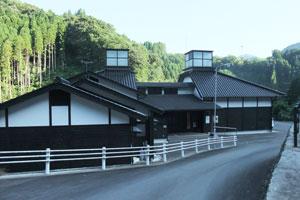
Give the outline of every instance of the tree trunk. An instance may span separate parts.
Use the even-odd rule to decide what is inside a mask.
[[[46,71],[47,69],[47,62],[46,64],[47,58],[47,47],[45,46],[43,54],[44,54],[44,59],[43,70]]]
[[[39,85],[41,88],[42,82],[42,72],[41,57],[41,53],[38,53],[38,66],[39,80]]]
[[[56,51],[56,47],[54,44],[54,67],[56,70],[57,66],[57,58]]]
[[[16,79],[18,87],[20,87],[19,73],[19,67],[17,62],[16,65]]]
[[[55,56],[54,51],[54,43],[52,46],[52,66],[53,72],[56,68],[54,64],[54,54]]]
[[[25,71],[24,80],[25,78],[24,82],[25,86],[26,87],[30,86],[30,67],[29,65],[30,61],[30,57],[29,53],[26,54],[25,63]]]
[[[10,79],[9,90],[9,96],[11,100],[12,96],[12,88],[13,82],[12,81],[14,80]]]
[[[33,53],[33,66],[36,67],[36,55],[34,50]]]
[[[0,83],[0,103],[2,103],[2,78],[1,76]]]
[[[52,45],[48,44],[48,66],[49,70],[48,68],[49,75],[48,73],[50,79],[51,71],[51,46]]]

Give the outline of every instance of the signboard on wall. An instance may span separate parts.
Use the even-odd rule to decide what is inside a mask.
[[[208,124],[210,123],[210,117],[211,116],[207,115],[205,117],[205,123]]]

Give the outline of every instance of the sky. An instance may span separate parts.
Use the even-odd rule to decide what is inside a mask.
[[[215,55],[223,56],[230,55],[254,55],[260,57],[269,57],[274,49],[282,49],[291,44],[300,42],[300,23],[299,25],[300,14],[299,10],[300,6],[300,0],[150,0],[38,0],[21,0],[47,10],[51,10],[58,14],[62,14],[69,10],[74,12],[81,8],[85,10],[87,14],[95,17],[113,25],[118,33],[127,35],[131,39],[141,43],[145,41],[157,42],[159,41],[165,43],[167,47],[167,51],[171,53],[184,53],[190,50],[195,49],[213,50]]]

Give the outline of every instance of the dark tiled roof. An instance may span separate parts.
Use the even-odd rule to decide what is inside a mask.
[[[175,82],[137,82],[137,87],[156,87],[173,88],[180,88],[193,87],[194,85],[195,84],[191,83]]]
[[[108,68],[101,71],[97,72],[98,75],[103,76],[109,79],[117,82],[123,85],[132,89],[137,89],[136,85],[136,81],[134,72],[129,69],[122,69],[116,68],[118,69],[112,69]]]
[[[214,104],[211,102],[204,102],[199,99],[193,95],[148,95],[143,99],[140,100],[164,111],[171,111],[190,110],[211,110],[214,108]]]
[[[274,97],[283,95],[285,94],[275,90],[247,81],[218,72],[217,85],[217,93],[218,97]],[[202,97],[214,97],[214,92],[215,76],[214,71],[206,71],[194,70],[185,72],[181,75],[179,80],[182,81],[186,76],[190,76],[196,86]]]
[[[91,93],[104,98],[104,97],[113,101],[118,101],[120,105],[121,104],[131,108],[135,108],[137,107],[141,108],[141,106],[144,107],[144,111],[146,109],[150,109],[156,111],[157,113],[161,113],[162,111],[153,106],[140,101],[137,99],[127,95],[118,91],[113,88],[105,86],[93,81],[88,79],[84,79],[75,86]],[[111,95],[108,97],[104,95],[106,94],[102,92],[109,92]]]

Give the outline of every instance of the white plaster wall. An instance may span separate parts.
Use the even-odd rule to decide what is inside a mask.
[[[200,99],[201,99],[200,95],[197,89],[195,88],[193,92],[194,96],[195,96]],[[183,80],[183,82],[188,82],[186,83],[193,82],[191,78],[192,77],[187,76],[189,77],[185,77]]]
[[[68,106],[52,106],[51,110],[52,112],[52,125],[55,126],[59,126],[68,125],[68,117],[69,119],[68,112]]]
[[[271,99],[269,98],[259,98],[258,101],[258,107],[271,107],[272,105]]]
[[[192,77],[185,77],[183,80],[183,82],[193,82],[191,78]]]
[[[9,127],[14,127],[35,126],[49,126],[49,94],[47,93],[42,95],[34,97],[30,99],[12,106],[8,108],[8,117]]]
[[[71,125],[91,125],[104,124],[108,124],[109,120],[108,113],[108,108],[106,107],[80,97],[72,94],[71,97]]]
[[[257,102],[256,98],[244,98],[244,107],[257,107]]]
[[[228,107],[231,108],[241,108],[243,106],[242,99],[240,98],[229,98],[229,102]]]
[[[112,110],[111,111],[111,124],[129,124],[129,117],[125,114]]]
[[[5,122],[5,110],[0,110],[0,127],[5,127],[6,123]]]
[[[179,88],[178,90],[178,94],[181,95],[190,94],[194,94],[194,89],[192,88]]]
[[[201,99],[200,95],[197,89],[195,87],[194,92],[194,96],[198,97],[197,98]]]
[[[225,98],[217,98],[217,105],[221,107],[222,108],[227,108],[227,99]]]

